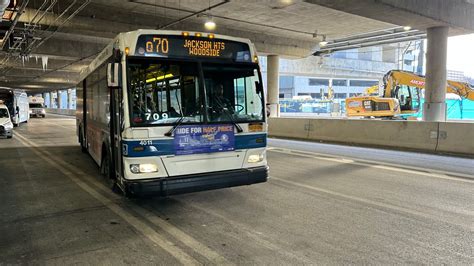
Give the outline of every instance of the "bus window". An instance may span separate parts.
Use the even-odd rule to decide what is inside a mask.
[[[207,103],[209,107],[209,118],[210,122],[229,122],[233,120],[240,122],[259,121],[263,121],[263,106],[262,102],[263,97],[262,93],[257,92],[255,85],[255,81],[259,81],[256,66],[240,66],[221,64],[212,64],[203,64],[203,70],[204,74],[207,99]]]
[[[130,80],[129,93],[132,125],[143,125],[166,124],[174,123],[183,116],[182,124],[188,123],[203,122],[200,110],[199,83],[197,64],[180,62],[168,62],[150,63],[150,61],[131,60],[129,66]]]

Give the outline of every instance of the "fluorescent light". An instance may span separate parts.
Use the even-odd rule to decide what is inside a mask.
[[[168,74],[154,78],[148,79],[147,78],[146,83],[150,83],[156,81],[162,80],[166,78],[170,78],[174,76],[171,74]]]
[[[406,31],[407,31],[411,30],[411,26],[405,26],[402,28]]]
[[[319,42],[319,46],[322,47],[326,46],[328,43],[328,41],[326,39],[326,35],[321,35],[322,37],[322,41]]]

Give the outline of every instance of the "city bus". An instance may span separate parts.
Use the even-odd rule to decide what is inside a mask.
[[[266,157],[267,131],[264,93],[257,55],[254,46],[249,40],[209,33],[150,30],[137,30],[118,35],[81,73],[81,81],[77,86],[77,133],[82,150],[90,154],[114,190],[120,191],[129,196],[148,194],[162,196],[267,182],[268,170]]]
[[[18,126],[22,123],[28,122],[29,118],[29,105],[27,93],[24,90],[8,88],[4,87],[0,87],[0,100],[2,100],[9,110],[11,117],[12,122],[14,126]]]

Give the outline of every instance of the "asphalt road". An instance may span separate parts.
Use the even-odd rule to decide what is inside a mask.
[[[80,151],[75,134],[75,119],[50,115],[47,119],[34,119],[16,129],[14,139],[0,139],[0,264],[124,264],[273,264],[442,264],[473,265],[474,178],[472,160],[452,157],[281,140],[271,140],[268,156],[271,172],[270,182],[250,186],[195,193],[164,198],[139,199],[129,200],[109,191],[92,159]]]

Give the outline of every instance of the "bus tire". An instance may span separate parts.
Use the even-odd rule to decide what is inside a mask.
[[[107,184],[114,193],[120,194],[121,190],[118,185],[117,182],[115,175],[113,174],[114,170],[112,166],[111,161],[110,155],[105,146],[103,146],[102,151],[103,156],[102,157],[100,171],[101,173],[104,177]]]
[[[79,142],[81,147],[81,151],[84,153],[87,153],[87,148],[85,147],[83,142],[84,142],[82,131],[81,127],[79,130]]]

